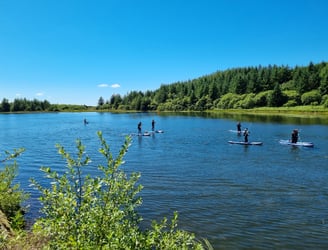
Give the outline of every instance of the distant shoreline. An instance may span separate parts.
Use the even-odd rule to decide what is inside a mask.
[[[148,111],[126,110],[116,110],[104,109],[100,110],[95,107],[90,107],[89,105],[88,109],[82,110],[67,109],[63,110],[51,111],[28,111],[6,112],[0,112],[0,114],[17,114],[40,113],[66,113],[64,112],[73,113],[83,113],[92,112],[107,113],[105,112],[112,113],[225,113],[242,114],[265,115],[278,115],[285,116],[283,115],[304,116],[328,116],[328,108],[324,108],[319,106],[307,106],[285,107],[265,107],[250,109],[219,109],[199,111],[195,111],[191,110],[187,111]]]

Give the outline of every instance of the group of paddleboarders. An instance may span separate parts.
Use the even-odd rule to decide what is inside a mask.
[[[291,138],[291,143],[297,143],[298,141],[298,131],[299,130],[295,129],[292,131]],[[248,128],[245,128],[243,132],[244,140],[245,143],[248,143],[248,137],[250,132],[249,132]],[[241,124],[239,121],[237,124],[237,131],[240,135],[242,132],[241,128]]]
[[[138,134],[141,134],[142,132],[142,124],[143,123],[139,122],[137,127],[138,129]],[[152,120],[151,124],[152,128],[152,131],[156,130],[155,129],[155,120]]]

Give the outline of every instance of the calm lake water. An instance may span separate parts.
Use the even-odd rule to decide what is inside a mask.
[[[18,181],[25,190],[31,193],[31,209],[27,216],[32,219],[38,216],[39,207],[37,199],[39,193],[29,187],[29,178],[34,177],[41,183],[48,184],[40,170],[40,166],[48,166],[60,172],[66,164],[57,153],[55,143],[59,143],[74,155],[76,139],[81,139],[86,146],[86,151],[93,161],[90,167],[90,173],[96,173],[95,168],[103,160],[98,152],[100,144],[96,132],[101,130],[115,157],[123,143],[125,135],[137,133],[137,123],[141,120],[143,130],[151,130],[151,119],[156,120],[156,129],[162,129],[165,133],[152,136],[133,136],[132,144],[125,158],[126,163],[122,167],[129,172],[141,172],[140,182],[144,187],[141,193],[143,200],[140,212],[144,219],[143,225],[148,226],[153,219],[159,220],[165,217],[171,218],[174,211],[179,211],[179,227],[195,233],[197,237],[206,237],[216,249],[328,249],[328,118],[306,118],[279,116],[224,115],[156,114],[143,113],[125,114],[97,113],[51,113],[47,114],[0,114],[0,159],[4,158],[4,151],[22,147],[27,150],[17,159],[19,166]],[[263,146],[229,145],[228,140],[243,140],[228,130],[236,128],[237,120],[250,130],[249,141],[263,141]],[[278,144],[280,139],[289,139],[293,128],[299,128],[301,141],[310,141],[315,144],[314,148],[298,148]],[[90,122],[87,126],[83,124],[84,117]]]

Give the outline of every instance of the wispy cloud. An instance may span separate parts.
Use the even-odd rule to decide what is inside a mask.
[[[120,88],[120,85],[118,84],[112,84],[111,87],[114,88]]]
[[[39,97],[45,95],[43,94],[45,93],[40,92],[36,93],[36,97],[37,95]]]
[[[17,97],[21,97],[21,94],[20,93],[16,93],[15,96]]]
[[[98,87],[103,88],[109,87],[108,86],[108,84],[102,83],[104,84],[99,84]]]

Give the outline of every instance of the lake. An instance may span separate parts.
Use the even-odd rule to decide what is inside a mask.
[[[64,169],[65,163],[58,154],[55,145],[59,143],[72,153],[76,152],[75,147],[75,140],[79,138],[86,147],[86,151],[93,161],[90,165],[89,173],[96,174],[96,166],[103,160],[98,152],[100,145],[96,132],[101,131],[110,147],[114,156],[118,153],[126,135],[137,133],[137,124],[141,120],[143,131],[150,131],[152,118],[156,121],[155,129],[162,129],[165,133],[157,133],[152,136],[134,136],[123,166],[127,172],[141,172],[140,182],[144,187],[140,194],[143,199],[143,204],[140,208],[140,213],[144,219],[143,225],[148,227],[152,219],[160,220],[164,217],[171,218],[174,211],[179,211],[179,228],[193,232],[199,237],[207,238],[215,249],[309,249],[327,249],[328,242],[328,117],[307,117],[243,115],[229,114],[182,114],[140,113],[118,114],[92,112],[94,113],[60,113],[0,114],[0,159],[4,158],[4,151],[23,147],[27,150],[17,159],[19,166],[19,175],[17,180],[23,189],[31,193],[31,208],[27,216],[30,220],[37,217],[39,207],[37,199],[39,193],[30,187],[29,178],[33,177],[46,186],[47,182],[40,170],[40,166],[48,166],[60,172]],[[249,141],[263,141],[263,146],[247,146],[228,144],[229,140],[243,140],[242,136],[228,131],[236,129],[237,120],[250,131]],[[300,130],[300,140],[314,142],[314,148],[294,147],[279,144],[279,139],[289,139],[294,127]],[[84,119],[88,120],[88,125],[83,124]]]

